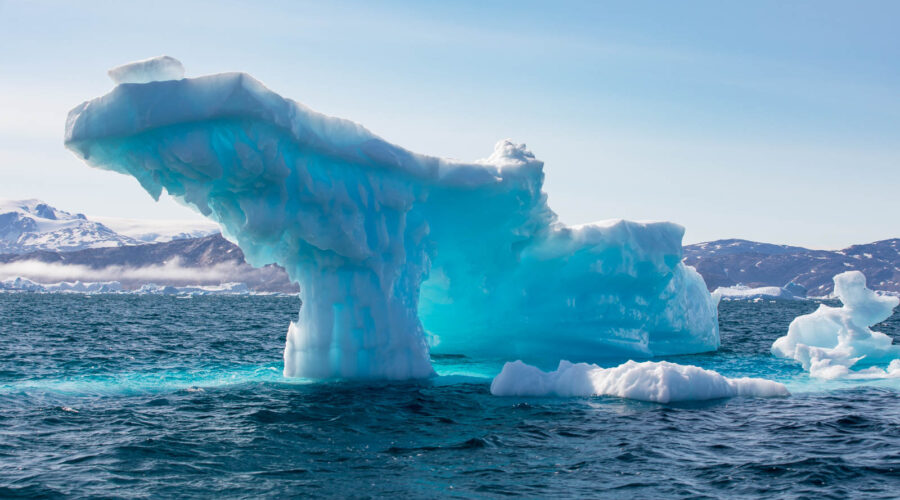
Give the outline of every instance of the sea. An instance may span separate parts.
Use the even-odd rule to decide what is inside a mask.
[[[713,354],[668,357],[670,361],[713,369],[725,375],[764,377],[784,382],[793,395],[779,398],[736,398],[677,404],[656,404],[609,397],[555,398],[492,397],[488,387],[505,360],[474,360],[461,353],[433,356],[437,377],[424,381],[396,383],[284,379],[282,375],[282,350],[289,321],[297,317],[298,297],[246,296],[202,296],[197,297],[0,293],[0,498],[266,498],[270,497],[331,498],[492,498],[514,496],[533,498],[899,498],[900,490],[900,380],[860,382],[811,380],[795,362],[771,357],[771,342],[785,333],[792,318],[818,308],[819,301],[737,301],[720,303],[721,349]],[[900,337],[900,313],[874,329]]]

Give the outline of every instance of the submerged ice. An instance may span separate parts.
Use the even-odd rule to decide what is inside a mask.
[[[787,335],[776,340],[772,347],[772,353],[777,356],[797,360],[813,377],[829,379],[848,378],[900,377],[900,345],[893,344],[891,337],[883,333],[872,331],[869,326],[877,324],[889,318],[900,301],[897,297],[880,295],[866,287],[866,278],[860,271],[849,271],[834,276],[834,294],[843,302],[843,307],[831,307],[823,304],[813,313],[795,318],[790,324]]]
[[[727,378],[714,371],[690,365],[682,365],[669,362],[641,362],[629,361],[616,367],[602,368],[594,364],[574,363],[563,360],[555,371],[547,372],[519,361],[506,363],[500,374],[495,377],[491,385],[491,393],[498,396],[613,396],[637,400],[662,403],[706,400],[740,396],[768,397],[789,395],[785,386],[777,382],[756,378]]]
[[[699,274],[682,263],[682,227],[668,222],[610,221],[571,227],[560,224],[543,191],[543,164],[523,145],[501,140],[488,158],[470,163],[415,154],[381,139],[354,122],[325,116],[276,94],[246,74],[229,74],[116,86],[109,94],[81,104],[68,114],[65,145],[91,165],[133,176],[156,199],[164,191],[222,225],[224,235],[239,245],[252,265],[280,264],[301,287],[302,305],[297,322],[290,324],[284,354],[286,376],[410,378],[432,375],[428,350],[533,360],[662,355],[716,350],[719,342],[716,306]]]

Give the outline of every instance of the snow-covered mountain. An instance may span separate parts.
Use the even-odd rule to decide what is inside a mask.
[[[158,220],[134,219],[100,216],[91,216],[90,219],[101,223],[122,235],[147,243],[159,243],[182,239],[199,238],[216,234],[220,232],[218,225],[208,220]]]
[[[220,228],[214,223],[203,220],[149,220],[112,217],[88,217],[82,214],[74,214],[58,209],[38,199],[18,200],[0,199],[0,254],[19,254],[42,250],[64,252],[95,248],[108,248],[204,237],[218,233]]]
[[[27,282],[15,282],[18,277],[44,284],[52,284],[60,282],[118,282],[124,289],[133,290],[147,284],[181,287],[190,286],[217,286],[232,282],[244,283],[252,291],[267,292],[297,293],[298,287],[291,282],[283,269],[273,265],[255,269],[246,263],[242,250],[218,234],[210,236],[111,248],[96,248],[65,252],[55,251],[41,251],[13,254],[0,254],[0,281],[7,280],[7,288],[28,289]],[[36,291],[58,291],[52,287]]]
[[[74,214],[57,209],[37,199],[21,200],[10,200],[0,199],[0,253],[23,253],[39,250],[62,251],[72,251],[93,248],[116,247],[140,244],[138,240],[118,233],[101,223],[87,219],[83,214]]]
[[[780,287],[790,282],[806,288],[810,296],[820,297],[829,295],[833,290],[833,276],[848,270],[859,270],[867,277],[868,285],[871,289],[895,293],[900,293],[900,237],[866,244],[856,245],[840,250],[816,250],[793,246],[769,244],[737,239],[720,240],[689,245],[684,248],[685,262],[697,269],[704,278],[710,290],[720,287],[733,287],[740,284],[750,287]]]

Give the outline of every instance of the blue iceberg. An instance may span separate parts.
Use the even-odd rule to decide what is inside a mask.
[[[668,222],[608,221],[578,226],[559,224],[543,190],[543,165],[523,145],[501,140],[488,158],[469,163],[417,154],[385,141],[354,122],[325,116],[271,91],[250,76],[238,72],[169,81],[161,70],[158,81],[119,84],[109,94],[84,103],[69,112],[64,144],[90,165],[133,176],[157,200],[163,190],[221,225],[224,235],[239,245],[252,265],[280,264],[301,287],[302,304],[298,320],[290,325],[284,353],[285,376],[404,378],[431,376],[430,351],[536,362],[550,359],[593,360],[612,357],[638,357],[711,351],[719,346],[716,305],[699,274],[682,263],[682,227]]]

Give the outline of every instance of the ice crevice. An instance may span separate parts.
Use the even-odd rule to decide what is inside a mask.
[[[73,108],[66,123],[65,146],[92,166],[132,176],[156,199],[163,191],[220,224],[225,236],[240,246],[251,265],[280,264],[301,288],[302,308],[289,329],[284,354],[284,375],[310,377],[365,377],[399,379],[431,376],[429,351],[519,359],[530,362],[549,359],[589,360],[608,357],[639,357],[712,351],[719,345],[716,305],[699,274],[681,262],[683,228],[675,223],[614,220],[576,226],[561,225],[543,193],[543,165],[524,145],[503,139],[483,161],[463,162],[417,154],[385,141],[354,122],[325,116],[275,93],[245,73],[229,73],[182,79],[183,67],[167,59],[123,66],[113,91]]]

